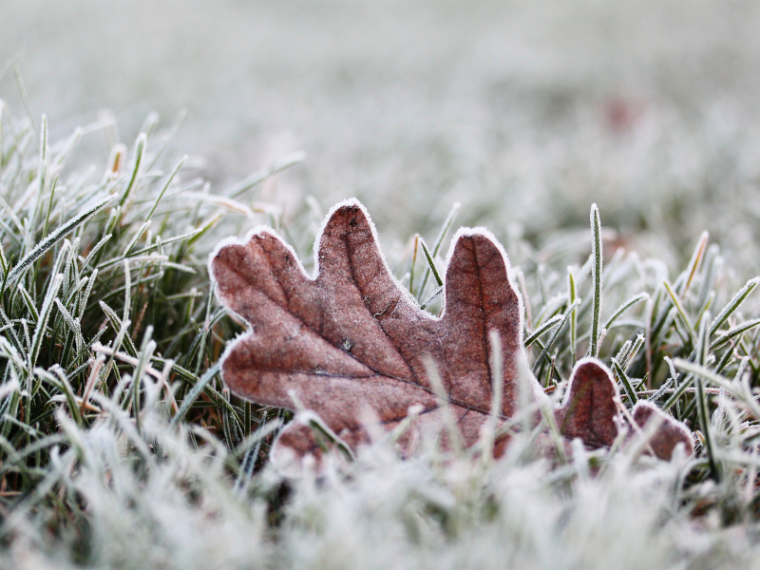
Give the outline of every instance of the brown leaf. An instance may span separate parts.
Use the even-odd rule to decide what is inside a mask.
[[[611,445],[617,436],[618,428],[615,421],[618,416],[616,401],[618,394],[617,388],[608,369],[596,359],[588,358],[579,361],[574,368],[569,384],[565,401],[559,409],[555,411],[555,418],[561,434],[568,439],[581,438],[587,447],[596,448]]]
[[[688,456],[693,454],[694,448],[693,435],[685,424],[676,420],[649,402],[639,401],[632,410],[632,417],[640,428],[644,429],[649,421],[657,417],[660,423],[653,436],[649,439],[648,443],[655,456],[664,460],[669,461],[678,444],[683,444],[685,454]]]
[[[461,229],[455,236],[446,267],[444,311],[439,319],[421,310],[408,292],[394,279],[380,251],[375,231],[363,207],[353,200],[334,207],[319,238],[316,277],[307,276],[294,251],[268,227],[253,232],[243,241],[225,240],[211,257],[211,270],[221,302],[248,323],[252,330],[232,342],[224,354],[222,372],[225,383],[236,395],[262,404],[295,410],[300,405],[318,413],[325,425],[353,448],[370,439],[362,419],[374,415],[388,431],[405,419],[411,406],[421,408],[416,429],[441,428],[444,415],[425,363],[433,362],[449,404],[446,411],[452,415],[466,446],[474,444],[491,410],[493,381],[502,383],[501,421],[514,415],[520,385],[525,386],[533,399],[545,396],[529,368],[523,345],[521,300],[508,275],[508,260],[499,243],[484,229]],[[597,360],[585,359],[576,367],[564,405],[555,412],[562,435],[569,438],[580,437],[589,448],[610,445],[618,431],[614,422],[616,389],[608,372]],[[287,450],[296,457],[320,453],[320,445],[308,427],[294,421],[280,435],[273,451],[273,458]],[[492,378],[489,331],[496,330],[501,340],[502,376]],[[399,443],[407,452],[417,439],[415,431]],[[507,440],[496,441],[495,454],[502,454]]]
[[[618,423],[623,421],[617,411],[618,389],[609,370],[599,360],[588,358],[577,363],[570,381],[567,397],[562,407],[555,411],[555,418],[561,434],[568,439],[580,437],[586,446],[592,448],[611,446],[618,434]],[[682,443],[687,456],[693,454],[693,436],[687,427],[647,401],[639,401],[632,409],[631,416],[639,429],[643,429],[653,417],[659,422],[655,432],[647,442],[647,453],[652,453],[658,458],[669,461],[677,444]]]
[[[252,325],[252,333],[240,337],[227,350],[223,365],[223,378],[234,394],[263,404],[294,409],[291,389],[306,408],[317,411],[327,425],[353,446],[367,439],[359,419],[362,406],[369,406],[389,429],[403,419],[412,404],[422,405],[421,423],[440,422],[438,403],[423,360],[429,354],[435,362],[465,444],[474,444],[491,405],[493,379],[489,367],[489,330],[497,330],[502,340],[503,384],[502,417],[510,417],[514,410],[520,375],[538,392],[539,388],[527,366],[522,340],[521,301],[507,274],[508,262],[500,246],[483,230],[459,230],[446,270],[445,309],[440,319],[420,310],[413,298],[393,278],[379,250],[373,226],[359,203],[350,201],[333,210],[319,240],[317,277],[307,277],[293,250],[268,228],[254,232],[245,241],[224,243],[213,256],[211,267],[221,302]],[[280,443],[296,448],[299,454],[310,451],[296,445],[293,434],[283,433]]]

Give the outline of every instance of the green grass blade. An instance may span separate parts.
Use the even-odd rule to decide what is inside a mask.
[[[663,283],[672,303],[685,326],[689,339],[693,344],[695,336],[695,332],[693,326],[672,286],[671,286],[666,279]]]
[[[123,208],[130,196],[136,184],[140,172],[140,168],[144,155],[147,142],[147,136],[142,132],[138,137],[136,143],[135,158],[135,162],[131,177],[129,182],[122,194],[117,205]]]
[[[757,287],[760,282],[760,277],[755,277],[747,282],[742,288],[727,304],[711,324],[709,331],[710,337],[714,334],[742,304],[746,299]]]
[[[113,198],[109,197],[99,201],[93,206],[81,212],[68,222],[49,235],[38,244],[11,270],[6,281],[8,284],[12,284],[27,268],[55,245],[68,234],[101,211],[105,207],[112,202]]]
[[[63,280],[63,274],[56,275],[48,289],[40,311],[40,314],[31,343],[28,360],[30,370],[36,365],[40,350],[45,337],[48,322],[51,315],[55,300]]]
[[[550,330],[557,326],[561,322],[564,320],[566,315],[555,315],[542,324],[533,332],[527,337],[524,343],[525,348],[527,348],[537,341],[542,336]]]
[[[429,266],[429,270],[433,272],[432,273],[436,282],[439,287],[443,285],[443,281],[440,275],[435,262],[433,256],[429,250],[424,240],[420,237],[420,244],[422,248]],[[423,279],[423,282],[419,291],[422,292],[426,284],[426,280]]]
[[[453,206],[446,219],[435,241],[432,253],[432,257],[435,258],[438,254],[447,234],[451,227],[460,207],[460,203],[456,202]],[[436,268],[433,263],[426,271],[419,291],[419,295],[423,294],[431,273],[431,269],[434,274],[436,273]],[[430,264],[430,254],[426,251],[426,257],[428,257],[428,261]],[[442,284],[439,280],[438,285]]]
[[[593,263],[591,267],[592,287],[593,294],[592,299],[592,316],[589,340],[589,355],[593,357],[598,357],[599,353],[600,323],[602,304],[602,285],[603,257],[601,231],[601,224],[599,210],[597,205],[593,204],[591,208],[592,253]]]
[[[177,164],[164,185],[151,208],[146,217],[146,221],[150,220],[169,186],[187,159],[187,154]]]
[[[638,398],[630,380],[630,379],[621,365],[614,357],[611,361],[612,362],[613,370],[618,379],[623,385],[625,393],[627,394],[631,405],[636,405]]]
[[[199,378],[197,382],[184,398],[177,412],[172,419],[171,423],[173,426],[178,424],[184,417],[206,386],[219,372],[221,368],[221,362],[217,362],[211,367]]]
[[[717,349],[734,338],[760,325],[760,318],[758,319],[754,319],[738,325],[719,337],[710,345],[710,349]]]
[[[644,292],[632,297],[620,305],[604,324],[604,329],[609,329],[613,323],[629,309],[639,303],[647,301],[650,297],[648,293]]]

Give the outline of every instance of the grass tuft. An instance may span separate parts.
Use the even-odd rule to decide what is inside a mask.
[[[258,185],[301,157],[287,157],[216,196],[166,145],[174,129],[162,130],[151,120],[129,149],[116,141],[99,160],[102,178],[77,167],[77,144],[104,126],[80,129],[63,142],[50,143],[45,117],[39,130],[0,104],[0,422],[0,565],[18,568],[373,568],[406,567],[669,568],[745,567],[760,554],[753,532],[759,522],[760,406],[757,400],[760,324],[751,295],[760,281],[756,277],[735,292],[716,246],[702,234],[688,264],[670,280],[660,264],[605,243],[598,208],[591,208],[591,238],[582,251],[517,238],[508,244],[514,259],[528,258],[515,269],[527,315],[524,336],[533,370],[556,403],[562,399],[573,364],[586,353],[599,356],[614,369],[624,406],[649,400],[688,424],[698,435],[697,455],[664,463],[645,455],[647,431],[608,450],[587,451],[572,443],[572,457],[558,440],[550,414],[538,425],[527,401],[508,427],[514,442],[498,462],[489,455],[494,427],[484,430],[482,445],[443,452],[436,441],[424,441],[416,456],[402,461],[391,446],[414,421],[415,410],[395,431],[355,454],[330,454],[320,475],[307,467],[299,479],[285,479],[266,462],[270,442],[291,414],[241,401],[229,393],[219,379],[219,358],[226,344],[243,327],[215,304],[206,270],[206,256],[221,234],[237,233],[268,219],[285,233],[307,260],[315,221],[307,212],[287,219],[255,200]],[[432,313],[440,311],[439,259],[456,212],[454,208],[428,249],[423,235],[390,263],[411,270],[401,280]],[[555,437],[563,461],[553,465],[535,455],[534,441],[545,433]],[[419,245],[427,265],[418,286],[414,280]],[[319,419],[301,414],[325,438]]]

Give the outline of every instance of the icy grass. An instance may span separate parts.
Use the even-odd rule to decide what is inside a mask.
[[[165,155],[167,133],[149,119],[132,149],[117,145],[94,171],[67,167],[82,137],[110,126],[104,123],[78,130],[66,141],[50,143],[44,118],[38,131],[6,109],[2,113],[0,167],[0,320],[1,383],[0,388],[0,563],[13,568],[418,568],[749,568],[760,560],[757,542],[758,401],[758,323],[747,308],[757,280],[737,288],[728,277],[717,248],[702,235],[687,266],[671,280],[663,263],[618,250],[602,256],[603,233],[596,208],[584,252],[550,244],[538,250],[523,240],[510,245],[515,280],[525,299],[525,338],[535,375],[558,402],[574,362],[589,349],[610,364],[619,382],[624,406],[642,398],[655,402],[692,427],[700,438],[696,457],[659,462],[643,454],[646,434],[610,451],[586,452],[576,444],[571,460],[554,464],[533,456],[531,439],[542,425],[517,433],[506,457],[492,461],[486,447],[445,454],[429,441],[416,456],[402,462],[382,435],[352,463],[334,454],[319,476],[308,470],[302,478],[285,482],[265,464],[268,443],[287,415],[238,401],[223,388],[216,363],[226,341],[241,329],[211,299],[205,257],[220,234],[239,233],[266,220],[289,238],[306,261],[314,219],[304,217],[284,227],[276,211],[254,201],[258,187],[274,167],[223,194],[212,194],[183,161]],[[439,263],[451,218],[430,247],[420,238],[391,264],[416,298],[438,311]]]
[[[132,141],[141,123],[140,108],[174,116],[180,104],[189,106],[181,150],[209,158],[206,175],[229,183],[288,151],[306,150],[310,160],[266,187],[261,195],[294,211],[308,194],[318,194],[324,207],[354,195],[368,207],[385,238],[404,239],[418,230],[432,235],[455,201],[464,201],[459,223],[487,225],[515,255],[510,235],[543,239],[551,228],[583,225],[590,203],[598,202],[607,226],[628,231],[634,249],[664,260],[673,268],[686,261],[678,257],[705,228],[721,244],[733,270],[749,278],[759,270],[747,260],[759,260],[760,107],[757,103],[757,79],[760,75],[760,6],[756,0],[619,0],[615,2],[544,0],[318,0],[189,2],[182,0],[35,1],[3,3],[3,20],[14,23],[0,33],[0,96],[23,108],[15,92],[13,62],[23,70],[32,110],[51,114],[61,135],[103,106],[119,110],[120,129]]]

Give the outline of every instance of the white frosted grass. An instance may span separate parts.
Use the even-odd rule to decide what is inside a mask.
[[[407,32],[428,52],[408,50],[397,37],[382,45],[389,52],[372,64],[363,26],[353,40],[361,49],[347,50],[330,27],[305,62],[315,78],[337,85],[323,65],[339,53],[354,56],[357,97],[334,97],[304,81],[316,114],[301,123],[310,157],[298,170],[252,189],[295,158],[262,161],[246,138],[225,139],[256,166],[274,164],[229,190],[225,200],[189,194],[210,188],[195,177],[198,160],[190,159],[166,182],[153,167],[165,143],[151,116],[142,129],[144,168],[115,163],[140,154],[112,140],[115,151],[100,185],[62,158],[98,126],[79,129],[63,144],[41,145],[48,159],[41,204],[38,132],[13,104],[1,111],[4,164],[0,172],[4,272],[17,268],[18,301],[0,309],[0,357],[11,364],[0,390],[0,432],[20,444],[2,448],[2,469],[27,469],[3,495],[0,558],[2,568],[124,568],[548,568],[748,568],[760,558],[755,518],[759,408],[750,375],[740,372],[757,358],[755,278],[741,288],[760,256],[756,236],[758,150],[757,104],[742,112],[740,99],[689,90],[682,108],[678,77],[664,72],[649,86],[638,81],[663,61],[636,51],[631,66],[645,71],[619,97],[646,98],[646,111],[627,133],[612,133],[601,123],[616,80],[608,73],[598,91],[586,87],[594,62],[570,50],[553,64],[526,44],[517,70],[502,42],[520,41],[510,30],[535,34],[549,21],[565,33],[593,39],[588,29],[612,12],[613,20],[640,28],[656,3],[563,8],[554,0],[509,4],[504,21],[462,3],[474,20],[452,19],[415,28],[433,4],[415,3],[405,28],[372,3],[356,4],[365,21]],[[220,234],[244,235],[253,222],[272,224],[307,264],[312,235],[296,212],[306,192],[318,195],[317,209],[347,195],[359,194],[383,230],[389,267],[409,266],[392,240],[436,228],[454,200],[464,200],[463,223],[488,223],[507,246],[527,313],[547,319],[570,310],[565,267],[571,264],[580,303],[572,349],[559,326],[544,349],[520,356],[525,378],[536,356],[546,351],[540,379],[555,381],[552,397],[533,405],[547,408],[567,395],[569,373],[588,342],[592,304],[588,237],[566,229],[582,225],[590,203],[597,200],[608,224],[636,230],[600,234],[607,251],[618,250],[604,265],[602,324],[616,306],[624,311],[598,342],[604,361],[646,333],[642,354],[620,359],[638,395],[681,415],[695,392],[687,378],[702,377],[704,399],[718,398],[720,407],[710,428],[722,479],[705,479],[705,451],[665,464],[641,454],[645,440],[609,453],[578,448],[557,466],[533,458],[528,437],[518,434],[503,459],[486,463],[471,450],[443,456],[432,441],[423,441],[419,455],[400,461],[381,436],[352,462],[327,457],[325,471],[287,482],[269,465],[249,479],[240,461],[278,422],[261,425],[249,437],[170,418],[200,418],[209,405],[233,424],[251,410],[223,393],[211,361],[193,373],[181,350],[148,360],[132,339],[144,336],[141,292],[165,272],[164,288],[178,277],[167,257],[197,238],[225,212]],[[693,265],[682,283],[695,279],[678,303],[695,325],[717,314],[701,346],[712,352],[702,365],[688,360],[692,348],[679,335],[662,281],[675,283],[674,245],[697,242],[704,227],[716,228],[723,254],[742,260],[725,269],[715,245],[708,248],[702,271]],[[225,318],[208,320],[204,258],[216,239],[206,239],[196,252],[182,259],[199,274],[178,288],[158,291],[156,327],[187,314],[186,328],[170,330],[192,342],[196,323],[216,323],[204,338],[234,339],[241,326]],[[713,0],[673,11],[686,36],[668,33],[667,45],[689,53],[736,53],[743,64],[756,63],[751,41],[735,52],[734,32],[725,42],[699,34],[721,19],[756,29],[748,0],[732,3],[733,16]],[[226,107],[206,74],[200,74],[214,104],[242,117],[241,107],[272,115],[262,126],[262,138],[297,106],[277,79],[270,83],[282,101],[224,87],[240,103]],[[378,112],[388,90],[369,102],[363,90],[390,60],[407,62],[406,81],[386,112]],[[424,70],[439,49],[454,80],[438,102],[424,99]],[[252,26],[281,30],[267,19],[198,18],[198,29],[255,37]],[[268,64],[296,77],[283,61],[311,42],[307,32],[277,50],[236,50],[235,57],[284,57]],[[652,365],[668,373],[660,345],[675,359],[663,393],[639,384]],[[81,13],[84,24],[105,13],[106,33],[126,21],[107,4]],[[168,8],[146,3],[129,7],[134,30]],[[126,397],[133,377],[143,391],[138,430]],[[125,207],[89,212],[112,192],[123,197]],[[192,7],[169,3],[171,15],[185,22],[198,17]],[[107,58],[121,79],[146,91],[128,70]],[[63,70],[93,62],[82,57],[56,57]],[[659,259],[623,255],[621,247],[654,253]],[[285,217],[256,203],[288,204]],[[696,50],[683,37],[721,44]],[[50,17],[69,9],[61,3],[34,17]],[[69,340],[69,362],[51,359]],[[222,179],[236,157],[222,154]],[[728,70],[712,59],[721,87]],[[727,128],[721,109],[742,119]],[[26,413],[30,390],[36,390],[32,414]],[[687,16],[705,20],[707,28],[684,21]],[[102,322],[109,336],[93,338]],[[162,350],[171,342],[153,333]],[[38,368],[28,365],[31,344]],[[74,357],[83,339],[87,352]]]
[[[161,453],[142,457],[127,450],[139,435],[131,430],[125,432],[106,418],[85,431],[59,413],[67,439],[78,442],[76,468],[58,476],[66,492],[77,492],[85,506],[91,526],[93,551],[87,567],[102,568],[232,569],[237,568],[349,569],[436,568],[654,569],[680,567],[738,567],[760,554],[760,549],[741,531],[717,532],[714,521],[689,517],[674,490],[690,465],[682,455],[667,463],[633,455],[639,450],[634,446],[606,459],[604,471],[593,476],[579,463],[553,469],[545,459],[526,463],[516,451],[484,468],[482,462],[468,453],[444,456],[433,451],[402,461],[383,442],[361,449],[353,464],[328,458],[321,474],[305,471],[300,479],[290,481],[290,496],[276,527],[267,523],[268,504],[283,482],[269,467],[255,476],[245,497],[236,492],[227,470],[232,456],[213,436],[193,426],[200,447],[190,444],[186,427],[171,429],[159,407],[145,409],[141,436]],[[5,552],[5,562],[16,568],[57,568],[68,556],[64,546],[42,538],[40,521],[30,515],[13,523],[25,548]],[[709,484],[696,489],[709,497]],[[516,439],[514,445],[526,445],[526,439]]]
[[[754,230],[758,205],[756,182],[760,166],[760,122],[754,81],[760,64],[759,14],[755,0],[682,2],[678,0],[624,0],[601,4],[593,0],[514,2],[420,0],[384,3],[333,0],[294,0],[289,4],[221,0],[213,4],[135,0],[125,7],[109,1],[94,7],[82,0],[60,3],[43,0],[44,11],[25,3],[8,3],[3,14],[15,24],[0,35],[0,53],[13,54],[33,42],[18,64],[25,79],[33,110],[57,117],[78,117],[108,106],[131,121],[121,134],[131,142],[143,120],[142,109],[164,108],[171,119],[183,104],[191,106],[182,133],[193,151],[211,157],[207,169],[233,191],[233,182],[295,150],[307,149],[309,159],[263,191],[263,198],[287,206],[291,217],[301,197],[315,195],[323,207],[357,193],[387,232],[400,239],[438,226],[455,201],[463,201],[463,212],[482,214],[491,228],[521,225],[529,236],[569,221],[583,222],[590,202],[598,201],[608,224],[644,233],[634,238],[637,247],[672,262],[684,239],[709,227],[732,256],[760,257]],[[22,114],[11,72],[0,87],[10,113]],[[198,36],[216,48],[196,54]],[[8,54],[0,69],[15,62]],[[255,183],[271,170],[250,177]]]

